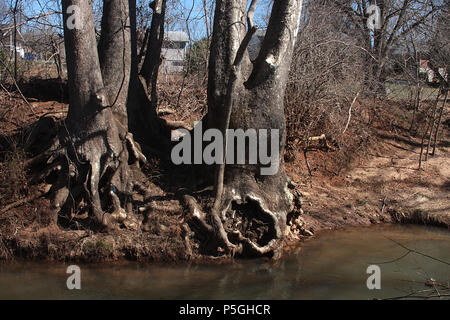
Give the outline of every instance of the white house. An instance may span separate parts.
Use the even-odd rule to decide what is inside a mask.
[[[167,31],[164,35],[164,40],[161,51],[161,55],[163,60],[161,67],[162,72],[167,73],[176,73],[183,72],[186,55],[187,45],[189,41],[188,35],[182,31]]]
[[[18,39],[16,41],[16,46],[14,46],[13,33],[13,29],[14,31],[13,25],[7,24],[3,24],[5,25],[0,25],[0,37],[5,45],[3,46],[6,48],[10,51],[10,54],[12,57],[15,49],[17,56],[24,58],[25,56],[25,51],[19,39],[20,38],[22,37],[19,30],[17,30]]]
[[[438,82],[439,82],[439,78],[435,73],[435,71],[431,69],[429,65],[430,61],[425,59],[421,59],[420,62],[419,74],[425,74],[427,78],[427,82],[431,83]],[[448,76],[446,68],[439,67],[437,70],[442,77],[443,78],[447,81]]]

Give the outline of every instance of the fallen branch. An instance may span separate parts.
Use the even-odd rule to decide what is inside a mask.
[[[333,149],[328,143],[328,142],[327,138],[325,134],[321,134],[321,135],[308,138],[307,141],[307,145],[305,149],[309,149],[310,145],[311,142],[320,141],[327,150],[328,151]]]
[[[165,115],[174,114],[175,112],[175,110],[168,108],[160,108],[157,112],[158,115]]]
[[[309,142],[322,140],[326,140],[326,135],[324,134],[319,135],[321,136],[317,136],[308,138],[308,140]]]

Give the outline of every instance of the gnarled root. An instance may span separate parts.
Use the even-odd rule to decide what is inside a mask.
[[[206,222],[206,216],[197,202],[194,197],[188,195],[184,195],[183,198],[184,203],[188,210],[188,217],[200,226],[203,230],[205,232],[211,235],[215,232],[214,231],[213,227]]]
[[[280,256],[281,243],[286,225],[286,215],[288,211],[288,207],[283,211],[272,211],[267,203],[268,201],[257,194],[255,189],[243,188],[239,194],[235,189],[225,189],[224,200],[220,209],[216,211],[212,210],[209,214],[205,214],[193,196],[183,195],[184,204],[188,212],[187,219],[190,223],[196,226],[201,235],[207,235],[207,242],[213,242],[217,252],[229,256],[239,255],[262,256],[268,255],[277,258]],[[290,202],[289,192],[286,187],[283,192],[287,192],[286,198],[277,200]]]
[[[95,137],[91,140],[79,141],[73,141],[67,134],[61,133],[54,139],[49,149],[27,162],[27,166],[39,172],[34,177],[34,182],[46,181],[52,185],[49,194],[52,210],[54,214],[54,221],[58,222],[58,217],[63,218],[62,222],[80,218],[85,221],[83,212],[87,210],[91,218],[86,221],[92,221],[103,229],[115,228],[126,220],[132,209],[130,200],[133,187],[133,168],[128,165],[128,157],[131,156],[131,163],[139,167],[139,163],[146,163],[146,159],[130,133],[118,145],[116,140],[115,145],[108,143],[108,137]]]
[[[195,229],[198,229],[198,234],[206,238],[202,241],[206,247],[210,246],[213,240],[212,246],[216,249],[217,252],[224,253],[234,256],[236,253],[241,252],[241,246],[236,246],[230,242],[223,228],[223,223],[219,219],[215,221],[207,221],[211,216],[206,215],[194,197],[187,195],[183,195],[183,203],[187,210],[187,221],[195,226]]]

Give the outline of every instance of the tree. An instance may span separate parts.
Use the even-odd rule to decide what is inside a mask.
[[[163,27],[165,1],[153,1],[152,26],[146,42],[143,67],[140,71],[136,43],[136,4],[134,0],[107,0],[103,3],[100,36],[97,42],[91,1],[75,0],[63,0],[62,5],[68,81],[70,98],[68,115],[49,148],[29,161],[29,165],[42,168],[41,180],[52,175],[51,201],[55,219],[61,214],[70,213],[72,217],[87,212],[100,227],[108,229],[133,216],[131,196],[134,188],[141,183],[140,164],[147,162],[134,135],[151,150],[158,149],[164,152],[168,146],[166,123],[157,117],[155,109],[157,101],[155,96]],[[292,210],[292,196],[288,189],[288,182],[283,163],[286,130],[283,103],[289,68],[297,36],[303,0],[281,0],[274,3],[265,37],[258,56],[254,62],[250,62],[247,47],[257,28],[252,22],[257,0],[252,0],[248,9],[246,0],[216,1],[209,67],[207,127],[219,129],[226,136],[227,129],[256,130],[261,140],[265,134],[276,160],[275,170],[267,175],[262,174],[268,165],[266,161],[254,164],[218,164],[215,187],[216,193],[211,212],[205,217],[200,217],[203,227],[215,239],[214,245],[230,253],[241,252],[259,255],[276,254],[285,233],[287,214]],[[250,157],[250,151],[246,150],[246,158]],[[34,134],[39,136],[39,127]]]
[[[161,50],[164,38],[164,20],[166,8],[166,0],[157,0],[150,3],[150,6],[153,10],[152,20],[146,45],[149,50],[147,52],[140,73],[146,80],[147,89],[150,87],[152,108],[157,108],[157,83],[159,68],[161,61]]]
[[[429,27],[433,17],[442,7],[442,0],[428,0],[424,1],[420,0],[383,0],[374,2],[369,0],[332,0],[327,2],[331,5],[337,6],[345,16],[347,25],[349,26],[347,34],[361,40],[361,44],[367,53],[367,81],[369,88],[379,92],[384,90],[384,83],[387,76],[386,71],[386,67],[389,61],[390,54],[398,48],[399,42],[403,40],[412,32],[421,29],[423,33],[425,28]],[[368,27],[367,22],[369,18],[375,14],[375,10],[369,10],[374,3],[379,7],[379,18],[380,25],[372,30]]]
[[[279,129],[279,148],[278,153],[279,169],[274,175],[261,175],[260,171],[262,164],[248,165],[219,165],[216,178],[216,199],[209,217],[220,244],[225,250],[236,251],[241,247],[248,252],[259,255],[276,253],[285,231],[287,213],[291,211],[292,196],[288,190],[283,161],[283,153],[285,142],[285,122],[283,102],[289,68],[297,35],[303,0],[282,0],[274,2],[266,34],[257,59],[251,64],[246,48],[256,28],[253,24],[253,16],[257,1],[253,0],[246,15],[247,0],[233,0],[231,1],[216,1],[216,5],[209,63],[208,102],[208,128],[219,128],[225,136],[226,129],[254,129],[261,134],[264,129]],[[248,28],[246,32],[245,25],[246,16]]]
[[[193,42],[192,46],[189,50],[186,56],[185,60],[185,64],[189,70],[186,71],[193,73],[206,72],[208,61],[208,49],[210,45],[208,38],[204,38],[197,41]]]
[[[134,128],[139,138],[151,145],[161,147],[164,143],[164,123],[159,121],[146,93],[145,80],[138,77],[136,49],[136,26],[135,1],[121,0],[104,0],[100,39],[97,46],[92,5],[92,1],[74,0],[64,0],[62,5],[69,91],[70,97],[68,114],[63,126],[49,149],[30,161],[34,165],[45,163],[51,163],[44,171],[43,177],[54,171],[59,172],[50,192],[56,221],[58,214],[83,207],[101,227],[114,227],[114,221],[122,221],[131,213],[130,198],[133,186],[139,182],[134,173],[139,167],[139,162],[146,161],[129,128]]]
[[[444,100],[440,109],[436,129],[433,140],[433,148],[432,155],[435,154],[437,142],[438,142],[439,132],[448,97],[449,86],[448,75],[450,72],[450,50],[449,46],[450,42],[450,28],[448,25],[448,20],[450,17],[450,3],[447,1],[443,8],[442,12],[439,13],[435,23],[433,33],[431,39],[429,39],[429,48],[430,64],[434,72],[439,79],[440,84],[440,88],[444,97]],[[429,145],[431,142],[431,138],[432,132],[430,132],[430,136]]]

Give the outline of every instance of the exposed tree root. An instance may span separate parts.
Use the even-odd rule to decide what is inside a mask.
[[[198,223],[201,228],[209,234],[211,235],[215,232],[214,231],[213,227],[206,222],[206,215],[202,210],[200,206],[197,202],[193,197],[188,195],[184,195],[183,198],[185,205],[187,208],[189,213],[188,216],[189,219],[194,220],[195,223]]]
[[[182,121],[169,120],[165,120],[165,122],[166,126],[172,130],[174,130],[182,128],[188,130],[192,130],[192,127],[188,124]]]
[[[138,167],[140,162],[144,164],[148,163],[147,162],[147,159],[143,153],[142,152],[138,144],[134,141],[133,136],[131,133],[127,133],[126,137],[127,145],[128,148],[131,155],[133,155],[134,158],[134,162]]]
[[[58,136],[54,137],[49,149],[37,156],[27,161],[26,165],[38,171],[34,178],[34,182],[48,181],[52,186],[49,192],[53,214],[56,223],[58,216],[66,214],[72,218],[84,220],[85,216],[81,211],[85,208],[89,208],[88,213],[94,223],[103,229],[115,228],[126,220],[128,215],[132,211],[131,194],[135,186],[140,187],[139,182],[133,182],[133,170],[138,170],[140,162],[144,164],[148,161],[129,132],[118,145],[117,141],[110,142],[108,135],[95,137],[91,140],[81,141],[73,141],[68,134],[67,127],[63,127]],[[96,148],[91,147],[95,144]]]
[[[241,255],[260,256],[269,255],[273,257],[279,257],[281,240],[285,222],[280,216],[283,217],[283,213],[274,213],[267,208],[263,199],[250,192],[246,193],[242,196],[227,190],[225,199],[215,221],[211,214],[207,215],[198,203],[192,196],[186,195],[182,196],[187,213],[187,221],[194,226],[202,236],[206,236],[204,246],[216,248],[216,254],[224,255],[230,257],[237,255]]]

